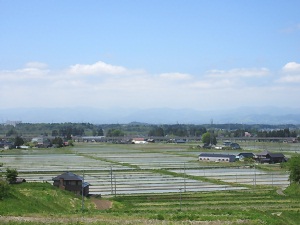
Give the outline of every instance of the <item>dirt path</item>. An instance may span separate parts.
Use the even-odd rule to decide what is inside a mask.
[[[278,195],[286,196],[285,195],[283,192],[283,189],[277,189],[277,191],[276,191]]]
[[[44,217],[22,216],[0,216],[0,224],[7,224],[12,222],[23,223],[33,222],[35,223],[51,225],[58,224],[98,224],[96,223],[111,225],[121,225],[119,224],[126,225],[171,225],[169,224],[178,225],[218,225],[249,224],[249,221],[245,220],[231,221],[163,221],[147,219],[130,219],[114,218],[92,217],[72,217],[74,218],[66,217]]]
[[[102,210],[108,209],[112,208],[112,202],[108,200],[100,199],[98,199],[93,197],[92,196],[91,201],[96,205],[97,209]]]

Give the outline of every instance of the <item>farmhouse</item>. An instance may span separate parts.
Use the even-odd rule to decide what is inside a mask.
[[[132,140],[132,144],[147,144],[148,142],[144,140],[146,139],[142,138],[133,138]]]
[[[0,148],[8,149],[12,147],[13,145],[13,143],[12,142],[4,141],[5,140],[1,141],[0,139]]]
[[[89,194],[89,186],[90,184],[86,182],[84,182],[83,178],[71,172],[66,172],[52,179],[54,181],[53,185],[61,189],[70,191],[78,195],[81,195],[83,190],[83,195],[86,196],[90,195]]]
[[[41,136],[40,137],[36,137],[32,138],[31,142],[36,144],[36,147],[47,148],[45,147],[50,147],[50,143],[49,139],[45,138],[47,137]]]
[[[285,162],[287,161],[285,157],[282,153],[272,153],[268,151],[264,151],[258,154],[256,154],[256,161],[260,162],[261,163],[278,163]]]
[[[214,162],[234,162],[236,158],[236,156],[235,155],[223,154],[206,153],[201,153],[199,156],[199,161]]]
[[[245,157],[246,158],[254,159],[255,155],[253,153],[249,153],[245,152],[247,153],[240,153],[235,157],[241,161],[244,161]]]

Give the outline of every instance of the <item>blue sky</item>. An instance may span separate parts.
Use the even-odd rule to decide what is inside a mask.
[[[263,106],[298,107],[297,103],[300,96],[300,1],[296,0],[231,0],[189,0],[185,1],[173,0],[162,0],[76,1],[40,1],[36,0],[18,1],[0,0],[0,90],[1,108],[30,107],[61,107],[90,106],[100,108],[122,107],[157,108],[161,107],[203,109],[236,108],[242,106]]]

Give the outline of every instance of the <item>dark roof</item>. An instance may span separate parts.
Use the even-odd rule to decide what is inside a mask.
[[[268,155],[272,158],[284,158],[285,156],[281,153],[270,153],[266,154]]]
[[[83,187],[86,187],[90,185],[88,182],[83,182]]]
[[[265,156],[270,153],[270,152],[266,150],[264,151],[255,155],[259,156]]]
[[[62,179],[67,180],[74,180],[72,181],[81,180],[82,182],[83,178],[71,172],[66,172],[52,179],[53,181]]]
[[[242,156],[241,155],[245,157],[252,157],[255,155],[252,153],[239,153],[238,156]]]

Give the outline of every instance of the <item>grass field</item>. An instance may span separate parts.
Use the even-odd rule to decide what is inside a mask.
[[[113,208],[106,210],[97,210],[90,198],[84,199],[84,212],[81,211],[82,207],[81,198],[75,196],[70,193],[54,188],[49,183],[23,183],[23,184],[11,186],[10,196],[0,201],[0,223],[3,224],[117,224],[273,224],[299,224],[300,214],[300,197],[287,194],[286,195],[278,194],[275,189],[260,189],[241,191],[205,192],[199,193],[184,193],[153,195],[127,195],[109,198],[113,203]]]

